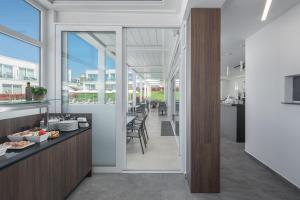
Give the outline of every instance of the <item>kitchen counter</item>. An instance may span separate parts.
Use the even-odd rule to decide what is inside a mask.
[[[21,150],[8,150],[5,155],[1,156],[0,159],[0,170],[9,166],[26,158],[46,149],[51,147],[68,139],[85,131],[91,128],[81,128],[79,129],[74,131],[68,132],[62,132],[58,138],[54,139],[48,139],[48,140],[41,143],[37,143],[25,149]],[[6,138],[5,139],[6,141],[10,141]],[[2,140],[2,142],[0,143],[6,142]]]
[[[232,141],[240,143],[244,143],[245,141],[245,105],[241,104],[225,104],[221,103],[221,135],[226,138]]]

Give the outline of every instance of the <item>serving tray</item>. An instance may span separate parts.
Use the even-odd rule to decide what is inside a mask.
[[[24,146],[17,146],[19,147],[9,146],[8,149],[11,150],[21,150],[31,146],[35,144],[36,143],[31,142],[30,143]]]

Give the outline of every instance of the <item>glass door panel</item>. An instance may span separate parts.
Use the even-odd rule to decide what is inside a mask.
[[[93,148],[93,165],[103,167],[116,167],[116,89],[116,59],[116,32],[112,31],[83,32],[66,31],[62,33],[62,88],[63,112],[78,113],[92,113],[93,117]]]

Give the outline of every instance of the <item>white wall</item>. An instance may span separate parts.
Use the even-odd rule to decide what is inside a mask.
[[[300,187],[300,159],[299,155],[300,151],[300,105],[285,105],[280,103],[283,101],[284,75],[300,74],[300,4],[275,21],[246,40],[246,93],[247,97],[246,106],[246,151],[297,186]]]
[[[238,98],[238,92],[243,93],[245,89],[245,77],[243,74],[242,76],[238,76],[226,78],[221,78],[221,99],[228,98],[226,97],[231,96],[237,98]]]

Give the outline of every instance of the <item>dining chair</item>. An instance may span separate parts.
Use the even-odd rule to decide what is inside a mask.
[[[131,139],[136,138],[138,138],[139,139],[143,155],[144,153],[144,148],[142,142],[142,137],[144,141],[145,142],[145,141],[143,137],[142,130],[142,126],[141,124],[137,124],[133,122],[132,124],[127,125],[127,138]],[[146,146],[146,145],[144,142],[145,148]]]

